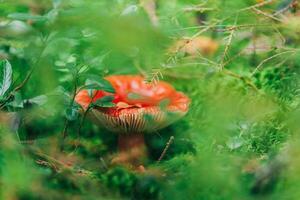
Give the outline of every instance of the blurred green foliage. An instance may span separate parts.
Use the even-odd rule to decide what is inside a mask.
[[[167,199],[177,200],[212,199],[299,199],[300,164],[299,155],[299,87],[300,4],[291,0],[262,1],[258,0],[108,0],[1,0],[0,5],[0,145],[0,200],[51,199]],[[189,112],[183,119],[168,127],[145,136],[149,157],[145,164],[146,172],[142,173],[109,163],[117,152],[117,135],[84,119],[79,106],[72,97],[83,84],[87,90],[99,89],[112,92],[112,88],[102,77],[113,74],[142,74],[151,83],[162,79],[171,83],[177,90],[185,93],[191,100]],[[173,48],[184,39],[192,42],[199,36],[211,38],[217,43],[219,48],[211,54],[201,53],[200,46],[195,55]],[[170,144],[162,160],[158,160],[170,140]],[[108,99],[100,105],[113,106]],[[156,15],[159,25],[152,23]],[[150,7],[154,1],[156,8]]]

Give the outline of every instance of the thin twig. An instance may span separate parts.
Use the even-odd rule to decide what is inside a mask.
[[[233,29],[239,29],[253,27],[268,27],[271,25],[269,24],[242,24],[238,25],[216,25],[211,28],[215,28],[217,27],[221,29],[217,29],[214,31],[220,32],[231,31]],[[171,31],[176,31],[187,30],[194,29],[205,28],[209,26],[207,25],[201,25],[197,26],[193,26],[182,28],[171,29],[173,30]]]
[[[286,39],[285,38],[278,28],[276,27],[272,24],[272,27],[278,34],[282,43],[280,44],[284,45],[286,43]]]
[[[148,75],[146,75],[146,77],[145,82],[149,84],[153,84],[155,85],[160,81],[158,80],[163,79],[163,75],[162,73],[163,69],[153,69],[151,73]]]
[[[230,33],[228,41],[225,47],[225,49],[221,59],[220,70],[223,70],[225,66],[224,63],[226,56],[231,45],[234,33],[236,29],[232,29]],[[237,14],[235,21],[235,25],[236,27],[238,16]]]
[[[219,23],[221,22],[218,21],[214,23],[201,30],[192,36],[191,39],[193,39],[197,37],[203,33],[214,27]]]
[[[230,63],[234,60],[241,56],[244,52],[244,49],[242,50],[233,56],[224,63],[224,66],[228,65]]]
[[[237,74],[231,71],[227,70],[225,70],[221,71],[225,74],[235,78],[239,79],[243,81],[245,81],[246,84],[251,87],[254,91],[259,92],[259,89],[255,86],[254,82],[253,84],[250,80],[244,78],[244,77]]]
[[[72,99],[70,103],[69,107],[73,107],[74,102],[76,97],[77,92],[78,76],[78,71],[77,71],[75,76],[74,77],[74,86]],[[63,137],[63,141],[67,136],[68,135],[67,131],[69,123],[69,121],[66,117],[65,121],[64,126],[62,133]]]
[[[249,10],[258,8],[264,6],[273,2],[275,0],[267,0],[262,2],[249,7],[244,8],[239,10],[239,12],[241,12]]]
[[[284,54],[291,53],[296,53],[296,51],[294,50],[289,50],[291,51],[287,51],[276,54],[268,58],[263,60],[254,70],[251,75],[252,76],[257,73],[264,63],[265,63],[273,59],[274,58],[275,58]]]
[[[276,21],[282,22],[284,21],[272,15],[262,11],[256,8],[252,8],[252,10],[253,10],[258,14],[260,14],[271,19],[275,20]]]
[[[289,9],[292,8],[293,5],[295,1],[291,1],[288,5],[274,13],[273,15],[275,16],[283,13]]]
[[[87,115],[89,111],[93,108],[92,103],[90,103],[88,107],[84,112],[79,125],[77,133],[77,138],[78,142],[75,143],[75,149],[69,154],[73,154],[75,151],[76,153],[76,151],[78,147],[78,145],[80,141],[81,130],[83,126]],[[91,100],[91,102],[93,102],[97,94],[97,92],[95,92],[92,97]]]
[[[186,74],[180,73],[180,74],[169,72],[164,72],[164,76],[171,77],[169,78],[184,79],[188,79],[186,80],[194,79],[203,78],[203,75],[201,74],[197,75],[199,74]]]
[[[172,144],[174,140],[174,136],[171,136],[166,145],[158,160],[157,161],[158,164],[164,157],[171,144]]]
[[[231,14],[227,17],[226,17],[221,20],[219,20],[209,25],[205,28],[201,30],[192,36],[192,38],[194,38],[198,36],[207,31],[216,26],[218,26],[218,24],[225,21],[233,16],[245,11],[253,9],[256,9],[265,5],[272,3],[275,0],[269,0],[262,2],[239,10],[238,11]]]
[[[192,12],[196,11],[199,12],[212,11],[216,9],[214,8],[204,7],[206,3],[202,3],[202,4],[191,6],[183,8],[183,11],[186,12]]]
[[[70,166],[42,152],[38,151],[33,151],[33,155],[34,154],[39,157],[43,158],[43,160],[39,159],[35,160],[37,164],[52,168],[53,169],[57,172],[58,172],[62,169],[68,169],[75,173],[76,174],[81,175],[85,175],[90,177],[93,178],[93,172],[90,171],[85,169],[80,168],[80,169]]]

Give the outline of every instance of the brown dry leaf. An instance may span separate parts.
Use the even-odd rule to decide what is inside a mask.
[[[200,53],[200,54],[205,55],[213,55],[217,50],[219,46],[219,44],[215,41],[210,38],[202,36],[200,36],[193,39],[184,39],[177,41],[173,47],[171,49],[172,52],[183,52],[189,55],[195,56],[196,55]]]

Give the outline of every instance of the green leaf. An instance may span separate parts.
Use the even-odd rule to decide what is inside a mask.
[[[103,103],[100,105],[95,105],[98,107],[114,107],[117,105],[111,102],[105,102],[107,103]]]
[[[113,96],[105,96],[101,98],[97,100],[97,101],[105,103],[105,102],[109,102],[113,101],[115,97]]]
[[[4,37],[12,38],[26,35],[32,31],[32,27],[31,27],[26,23],[22,21],[18,20],[11,20],[11,21],[6,23],[0,24],[0,37]],[[25,41],[9,41],[3,40],[5,41],[0,41],[3,42],[12,43],[9,45],[18,46],[24,46],[23,44],[19,44]]]
[[[10,63],[6,60],[5,61],[1,61],[0,63],[0,67],[3,68],[2,80],[0,84],[0,96],[3,96],[7,91],[10,87],[12,82],[12,68]]]
[[[138,6],[136,5],[130,5],[124,9],[121,14],[122,16],[135,14],[138,10]]]
[[[28,13],[11,13],[13,14],[10,14],[9,13],[8,18],[18,20],[27,21],[25,20],[40,21],[47,21],[47,17],[39,15],[32,15]]]
[[[48,97],[45,95],[39,95],[41,96],[37,96],[33,98],[27,100],[27,102],[34,104],[36,104],[40,106],[45,104],[48,100]]]
[[[84,86],[80,89],[82,90],[84,89],[93,90],[100,90],[103,88],[97,84],[89,84]]]
[[[112,93],[115,93],[115,89],[113,87],[110,82],[104,79],[99,76],[95,75],[86,75],[87,79],[86,82],[86,86],[84,86],[84,89],[92,89],[101,90]]]
[[[111,102],[114,100],[114,96],[105,96],[95,101],[92,105],[92,106],[99,107],[114,107],[115,105],[115,104]]]

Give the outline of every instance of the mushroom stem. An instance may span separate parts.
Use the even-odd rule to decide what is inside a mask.
[[[121,134],[118,139],[118,141],[119,155],[112,160],[112,163],[117,164],[125,164],[133,166],[131,167],[136,167],[140,166],[143,162],[147,155],[145,143],[144,136],[143,134]]]
[[[122,151],[126,151],[133,148],[140,146],[144,146],[145,145],[144,136],[143,134],[121,134],[118,139],[119,150]]]

